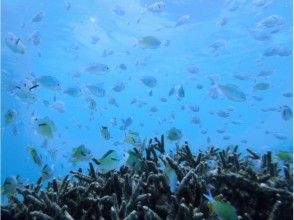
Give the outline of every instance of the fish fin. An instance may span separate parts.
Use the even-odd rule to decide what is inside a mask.
[[[20,43],[20,38],[19,38],[15,41],[15,45],[18,45],[19,41]]]
[[[209,200],[207,201],[211,202],[213,199],[213,197],[211,193],[211,191],[209,188],[208,193],[209,194],[203,194],[203,196],[207,199]]]

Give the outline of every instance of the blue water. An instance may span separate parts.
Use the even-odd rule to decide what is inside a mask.
[[[178,141],[166,141],[166,149],[175,149],[176,143],[181,144],[188,141],[194,153],[211,145],[222,147],[238,144],[243,152],[245,148],[251,148],[258,152],[285,150],[292,150],[293,133],[292,118],[284,120],[280,111],[282,106],[289,106],[292,110],[293,98],[285,93],[292,94],[292,0],[247,0],[233,1],[211,0],[175,0],[165,1],[165,8],[160,12],[153,12],[147,8],[156,1],[143,1],[133,0],[123,1],[97,0],[61,1],[33,0],[29,1],[13,0],[2,0],[1,69],[2,126],[1,141],[1,168],[2,184],[5,177],[18,175],[33,182],[40,176],[40,168],[34,164],[27,150],[29,146],[34,146],[42,156],[43,163],[54,165],[54,176],[62,176],[70,170],[86,166],[88,162],[81,162],[74,168],[70,162],[71,149],[83,144],[98,158],[111,148],[123,153],[130,145],[113,143],[122,142],[128,130],[137,131],[142,139],[166,134],[170,128],[175,127],[181,130],[183,137]],[[32,90],[37,99],[34,103],[25,103],[10,91],[33,74],[36,77],[47,75],[53,76],[60,81],[61,91],[54,91],[40,86]],[[219,93],[215,100],[209,93],[214,86],[208,78],[213,75],[220,85],[235,84],[246,96],[246,101],[236,102]],[[56,131],[53,138],[48,140],[47,147],[42,146],[45,138],[36,131],[32,117],[42,118],[47,116],[55,123]],[[19,38],[25,47],[25,54],[16,53],[7,46],[6,38],[9,31]],[[143,49],[138,41],[144,36],[153,36],[162,43],[157,49]],[[85,71],[86,66],[94,61],[108,66],[109,70],[106,74],[96,75]],[[96,97],[85,91],[86,84],[102,83],[107,94],[103,97]],[[153,95],[149,96],[150,89],[139,80],[145,75],[151,75],[157,79],[157,84],[152,90]],[[64,113],[61,113],[45,105],[44,100],[52,103],[54,98],[65,103]],[[167,95],[174,85],[182,85],[186,95],[182,98]],[[70,86],[78,86],[83,90],[80,97],[72,97],[63,92]],[[12,109],[18,112],[15,120],[9,124],[5,123],[5,114]],[[121,120],[132,116],[133,123],[126,131],[120,130]],[[104,140],[100,133],[101,126],[107,126],[111,135],[111,140]],[[30,36],[35,30],[39,31],[40,41],[39,45],[34,45]],[[111,89],[118,82],[125,82],[125,90],[116,93]],[[97,104],[97,112],[90,110],[87,98],[93,98]],[[136,97],[143,100],[146,104],[140,108],[130,102]],[[252,88],[258,83],[267,83],[269,88],[262,91]],[[35,15],[40,12],[45,13],[40,22],[31,22]],[[190,15],[183,25],[175,25],[183,15]],[[114,97],[119,107],[108,104],[108,96]],[[264,21],[277,15],[278,21],[269,24]],[[229,113],[228,117],[221,117],[217,114],[220,110]],[[189,109],[190,105],[198,106],[200,111],[194,112]],[[200,124],[191,123],[192,117],[199,117]],[[241,81],[234,76],[240,74],[249,78]],[[119,125],[113,126],[110,121],[115,116]],[[196,73],[188,72],[189,67],[198,67]],[[273,72],[268,76],[258,76],[263,71]],[[56,151],[56,158],[52,158],[47,151]],[[119,7],[123,13],[114,13],[115,7]],[[92,41],[91,36],[99,38],[95,45]],[[157,112],[150,112],[151,107],[157,107]],[[123,64],[128,68],[121,70],[119,64]],[[160,101],[164,96],[167,102]],[[273,134],[280,134],[279,139]],[[224,133],[216,132],[223,129]],[[269,55],[266,51],[272,51]]]

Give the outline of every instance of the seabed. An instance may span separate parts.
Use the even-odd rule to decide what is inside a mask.
[[[170,220],[233,219],[232,215],[222,216],[203,195],[210,191],[214,197],[214,201],[219,201],[235,209],[238,219],[251,220],[265,219],[270,220],[291,220],[293,215],[293,179],[292,164],[284,162],[282,169],[273,159],[271,151],[267,151],[263,155],[259,155],[248,148],[245,154],[239,153],[238,146],[230,147],[222,150],[212,146],[208,147],[206,151],[201,151],[196,155],[192,154],[188,143],[178,147],[173,154],[166,155],[164,144],[164,135],[159,138],[150,139],[148,146],[142,153],[134,147],[133,152],[139,159],[141,166],[131,166],[123,165],[117,170],[113,170],[106,173],[100,173],[95,170],[95,161],[89,163],[89,167],[87,171],[80,169],[71,172],[62,179],[52,179],[45,188],[41,178],[34,184],[29,184],[17,189],[17,194],[10,197],[8,205],[1,207],[2,219],[29,219],[48,220],[59,219],[68,220],[72,219],[129,220],[155,220],[166,219]],[[174,190],[162,168],[161,163],[174,169],[178,182]]]

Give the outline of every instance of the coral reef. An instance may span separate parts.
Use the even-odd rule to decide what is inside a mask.
[[[141,165],[139,169],[124,165],[118,170],[114,170],[103,174],[95,171],[95,164],[89,163],[88,172],[83,172],[81,168],[77,171],[72,171],[62,179],[54,179],[48,182],[48,186],[43,187],[41,178],[34,184],[30,184],[17,189],[17,194],[11,197],[8,205],[0,207],[2,214],[17,219],[35,219],[46,220],[61,219],[65,220],[78,219],[135,220],[139,219],[148,220],[184,220],[217,219],[216,214],[211,211],[207,199],[202,195],[209,190],[219,199],[226,201],[233,205],[236,209],[239,219],[251,220],[263,219],[276,220],[281,219],[285,220],[292,219],[293,189],[291,164],[284,164],[282,171],[274,160],[270,151],[261,156],[248,149],[248,155],[244,155],[238,152],[238,146],[230,147],[223,149],[216,148],[211,146],[205,151],[199,151],[198,155],[193,154],[187,142],[181,147],[179,145],[173,154],[165,155],[164,139],[163,134],[160,139],[155,138],[150,140],[147,148],[142,152],[134,147],[134,151],[140,160]],[[167,164],[175,170],[178,182],[176,190],[172,191],[163,170],[162,164]],[[260,161],[260,167],[253,165],[256,161]]]

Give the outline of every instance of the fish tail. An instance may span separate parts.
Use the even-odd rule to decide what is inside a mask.
[[[209,188],[208,193],[209,194],[203,194],[203,196],[207,199],[209,200],[207,201],[212,201],[213,199],[213,197],[211,193],[211,191]]]

